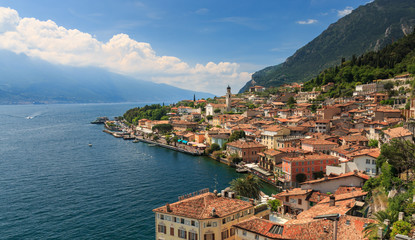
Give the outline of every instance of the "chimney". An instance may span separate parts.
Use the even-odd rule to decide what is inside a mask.
[[[329,204],[330,207],[335,206],[335,196],[334,195],[330,195]]]
[[[404,217],[404,212],[399,212],[398,219],[400,221],[402,221]]]
[[[168,203],[166,203],[166,208],[167,212],[172,212],[171,207],[170,209],[170,204]]]
[[[211,212],[212,217],[215,217],[216,216],[216,212],[215,208],[212,208],[212,214]]]

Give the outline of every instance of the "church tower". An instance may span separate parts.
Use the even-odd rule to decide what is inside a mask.
[[[227,89],[226,98],[226,104],[227,112],[231,111],[231,89],[229,85],[228,85]]]

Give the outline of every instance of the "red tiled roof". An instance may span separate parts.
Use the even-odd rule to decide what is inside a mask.
[[[307,181],[300,184],[312,184],[327,181],[343,178],[352,177],[350,176],[355,176],[361,178],[365,180],[369,180],[367,179],[371,178],[367,175],[360,172],[348,172],[350,173],[345,173],[337,176],[331,177],[327,177],[327,179],[323,178],[314,180]]]
[[[336,145],[338,144],[327,140],[321,139],[304,139],[300,141],[303,143],[301,144],[317,145]]]
[[[252,204],[238,199],[234,199],[222,197],[218,197],[213,193],[208,192],[203,194],[179,201],[175,203],[170,204],[171,212],[168,212],[166,205],[152,210],[156,212],[164,213],[196,219],[205,219],[218,218],[213,216],[212,215],[212,209],[215,209],[215,212],[218,217],[223,217],[252,207]]]
[[[293,188],[295,189],[288,190],[288,189],[281,192],[273,196],[277,198],[280,197],[291,196],[304,195],[312,191],[311,189],[304,190],[300,188]]]
[[[280,227],[282,231],[284,225],[280,225],[274,222],[256,217],[253,217],[249,219],[234,225],[234,227],[248,231],[265,237],[269,239],[288,239],[286,238],[282,238],[284,237],[280,234],[273,233],[273,229]]]
[[[293,162],[298,161],[315,160],[336,160],[339,158],[332,156],[328,155],[319,153],[314,153],[312,154],[304,155],[296,157],[285,157],[282,159],[288,161]]]
[[[313,218],[320,215],[330,214],[334,214],[339,213],[337,214],[343,215],[350,211],[354,205],[356,201],[355,199],[346,199],[348,200],[337,201],[336,199],[334,206],[330,206],[328,202],[322,203],[321,202],[309,209],[297,215],[297,219]],[[325,199],[329,200],[329,197]]]
[[[396,138],[408,136],[412,135],[412,133],[408,130],[402,127],[396,127],[398,128],[393,128],[385,130],[384,129],[384,134],[388,135],[391,138]]]
[[[245,148],[265,148],[267,147],[257,142],[253,141],[244,141],[238,140],[233,142],[227,143],[228,146],[232,146],[232,147],[244,149]]]
[[[347,193],[358,190],[360,190],[363,188],[359,187],[344,186],[340,186],[336,191],[334,194],[337,195]]]

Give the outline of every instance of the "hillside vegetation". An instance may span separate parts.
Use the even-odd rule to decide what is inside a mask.
[[[325,69],[339,64],[342,58],[351,59],[353,55],[360,55],[370,51],[376,51],[412,32],[415,25],[415,1],[411,0],[376,0],[373,2],[356,9],[350,14],[340,19],[335,23],[331,25],[322,33],[316,38],[306,45],[298,50],[282,64],[268,67],[253,74],[252,79],[239,92],[243,92],[253,85],[259,85],[267,87],[276,86],[292,82],[303,82],[309,80]]]
[[[392,44],[379,51],[373,51],[362,55],[358,57],[354,56],[348,61],[343,60],[340,65],[329,68],[321,72],[318,76],[303,84],[303,91],[311,91],[313,88],[321,86],[331,82],[335,83],[334,87],[326,95],[329,97],[351,96],[356,85],[368,83],[378,79],[387,79],[406,72],[415,74],[415,32],[409,35]]]

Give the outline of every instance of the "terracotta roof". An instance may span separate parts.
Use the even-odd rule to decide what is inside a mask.
[[[357,141],[361,142],[362,141],[368,141],[368,138],[364,136],[360,135],[346,135],[348,136],[343,136],[339,138],[347,142],[352,142]]]
[[[344,186],[340,186],[336,191],[334,194],[337,195],[347,193],[358,190],[360,190],[363,188],[359,187]]]
[[[297,239],[329,240],[333,239],[333,231],[334,225],[332,221],[324,219],[296,219],[288,221],[284,226],[283,236],[288,238]],[[339,221],[337,227],[337,240],[358,240],[365,239],[363,231],[365,224],[374,223],[375,221],[371,219],[364,218],[351,216],[347,215],[342,215],[344,216],[340,216]]]
[[[284,157],[283,160],[293,162],[297,161],[314,160],[336,160],[339,158],[332,156],[328,155],[319,153],[314,153],[312,154],[304,155],[296,157]]]
[[[297,219],[313,218],[320,215],[330,214],[334,214],[339,213],[337,214],[343,215],[350,211],[355,204],[356,200],[354,199],[346,199],[348,200],[335,201],[335,205],[334,206],[330,206],[328,202],[322,203],[321,202],[307,210],[302,212],[298,215],[297,214]],[[330,198],[325,198],[328,199]]]
[[[328,198],[329,195],[324,193],[322,193],[318,191],[313,191],[310,195],[307,200],[311,202],[317,203],[321,201],[326,198]]]
[[[276,132],[280,130],[282,130],[282,128],[278,125],[273,125],[273,126],[266,128],[265,131]]]
[[[264,154],[271,156],[275,156],[281,153],[282,152],[273,149],[269,149],[265,151],[264,150]]]
[[[301,140],[302,144],[317,145],[336,145],[337,147],[337,143],[332,142],[327,140],[321,139],[305,139]]]
[[[243,141],[239,140],[232,142],[226,144],[229,146],[230,146],[238,148],[265,148],[267,147],[257,142],[253,141]]]
[[[382,131],[391,138],[396,138],[408,136],[412,135],[412,133],[408,130],[402,127],[396,127],[398,128],[393,128]]]
[[[365,156],[370,156],[376,158],[378,158],[380,154],[380,149],[378,148],[375,148],[371,149],[363,149],[352,153],[351,156],[352,157],[363,156],[367,155]]]
[[[281,192],[273,196],[277,198],[280,197],[291,196],[304,195],[312,191],[311,189],[304,190],[300,188],[293,188],[295,189],[288,190],[288,189]]]
[[[248,231],[265,237],[269,239],[286,239],[288,238],[283,238],[282,234],[283,232],[283,225],[280,225],[274,222],[256,217],[253,217],[249,219],[234,225],[234,227]]]
[[[328,179],[324,178],[313,180],[307,181],[300,184],[310,184],[319,183],[321,182],[334,180],[354,176],[361,178],[365,180],[369,180],[367,179],[371,178],[367,175],[360,172],[348,172],[350,173],[346,173],[336,176],[330,176],[326,178]]]
[[[242,210],[248,209],[253,206],[251,203],[237,199],[234,199],[222,197],[218,197],[213,193],[208,192],[203,194],[179,201],[175,203],[170,204],[171,212],[168,212],[166,205],[152,210],[156,212],[164,213],[196,219],[211,219],[219,217],[224,217]],[[216,209],[215,210],[217,217],[212,216],[212,209]]]
[[[369,192],[365,192],[360,189],[358,190],[353,191],[346,193],[338,194],[334,194],[336,202],[337,204],[337,201],[343,201],[345,200],[357,198],[362,196],[366,196],[368,193]],[[325,198],[319,203],[327,203],[329,202],[329,198]]]

